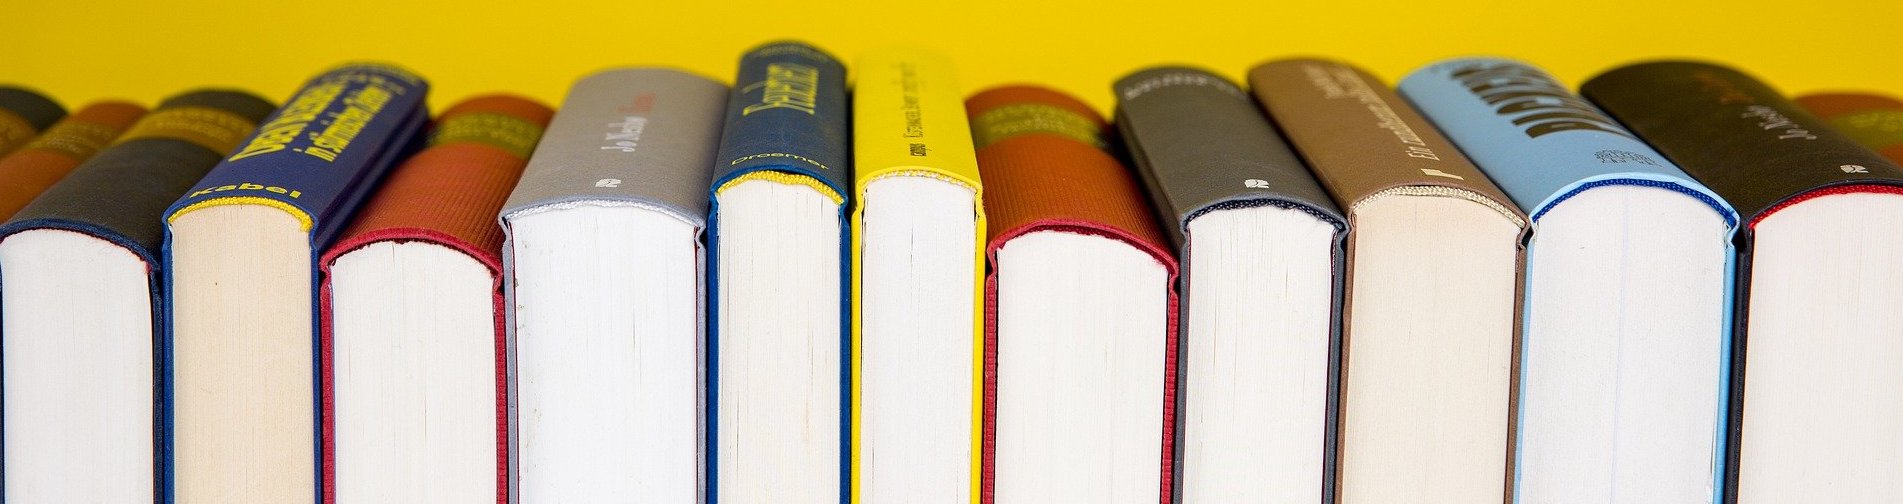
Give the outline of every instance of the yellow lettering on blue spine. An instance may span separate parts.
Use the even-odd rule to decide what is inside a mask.
[[[332,81],[318,84],[305,89],[292,99],[277,116],[259,128],[260,132],[241,150],[227,160],[235,161],[258,155],[281,151],[316,119],[318,115],[332,103],[345,87],[343,82]]]
[[[248,182],[244,183],[220,186],[203,189],[189,194],[186,198],[193,198],[215,193],[235,190],[258,191],[264,191],[287,196],[294,199],[301,197],[302,191],[276,186],[266,185]]]
[[[390,101],[397,93],[384,87],[390,85],[385,81],[379,79],[343,98],[344,110],[333,114],[329,126],[320,132],[310,134],[311,146],[301,150],[305,154],[329,162],[334,162],[362,130]]]
[[[743,116],[764,110],[784,108],[798,110],[811,115],[815,114],[819,73],[819,69],[811,66],[791,63],[770,63],[767,67],[765,80],[748,86],[743,91],[750,92],[763,89],[760,102],[746,107],[742,111]]]

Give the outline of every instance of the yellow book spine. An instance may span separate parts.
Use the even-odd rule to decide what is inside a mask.
[[[948,59],[929,51],[910,48],[886,48],[865,53],[856,66],[854,115],[855,191],[861,202],[871,181],[893,176],[928,176],[962,185],[974,192],[975,238],[972,248],[975,276],[973,284],[973,337],[971,437],[971,503],[979,504],[983,402],[984,310],[983,287],[985,269],[983,251],[987,233],[982,188],[963,97]],[[862,206],[854,209],[852,217],[852,347],[850,503],[860,503],[861,485],[860,466],[863,375],[862,306],[863,223]]]

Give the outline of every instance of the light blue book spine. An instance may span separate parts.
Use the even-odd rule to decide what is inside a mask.
[[[1399,83],[1398,91],[1438,127],[1533,220],[1534,236],[1527,262],[1537,261],[1538,221],[1548,210],[1569,198],[1597,187],[1628,185],[1655,187],[1683,193],[1705,203],[1722,216],[1734,238],[1739,218],[1729,204],[1689,176],[1623,126],[1537,68],[1512,60],[1497,58],[1461,58],[1442,61],[1411,73]],[[1724,316],[1718,397],[1719,413],[1712,434],[1716,439],[1712,502],[1721,502],[1727,448],[1725,430],[1731,409],[1729,398],[1735,287],[1735,241],[1727,239]],[[1519,487],[1520,472],[1514,468],[1514,487]]]

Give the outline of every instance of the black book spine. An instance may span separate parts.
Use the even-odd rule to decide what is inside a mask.
[[[1580,92],[1735,207],[1745,222],[1754,223],[1793,198],[1824,188],[1857,184],[1903,185],[1903,169],[1841,134],[1764,83],[1737,70],[1712,64],[1680,60],[1637,64],[1614,69],[1587,81]]]

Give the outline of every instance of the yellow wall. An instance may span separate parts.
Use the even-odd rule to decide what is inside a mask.
[[[904,42],[935,48],[953,56],[968,89],[1007,82],[1040,82],[1071,91],[1107,110],[1110,82],[1127,71],[1157,63],[1193,63],[1237,77],[1255,62],[1288,55],[1328,55],[1362,64],[1391,81],[1421,65],[1449,55],[1494,54],[1530,60],[1572,83],[1624,61],[1665,56],[1693,56],[1729,62],[1754,72],[1789,93],[1829,89],[1875,89],[1903,95],[1903,0],[1841,0],[1697,2],[1608,0],[1446,1],[1108,1],[971,0],[962,2],[871,0],[816,2],[740,0],[506,1],[443,1],[9,0],[0,3],[0,31],[11,44],[0,55],[0,81],[38,87],[70,105],[109,96],[148,102],[198,86],[237,86],[281,100],[303,79],[334,63],[356,59],[390,60],[432,79],[436,107],[476,93],[504,90],[556,101],[572,80],[594,69],[623,65],[672,65],[728,81],[739,53],[758,42],[785,37],[805,38],[846,58],[877,44]]]

